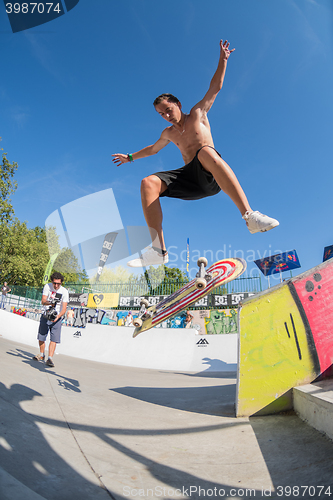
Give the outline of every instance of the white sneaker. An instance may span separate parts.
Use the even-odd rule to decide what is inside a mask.
[[[274,228],[280,224],[277,220],[267,216],[257,211],[251,212],[247,211],[242,218],[246,221],[247,226],[251,234],[259,232],[265,232]]]
[[[142,254],[141,253],[141,258],[132,260],[126,264],[130,267],[146,267],[152,265],[162,265],[168,263],[169,259],[168,258],[168,254],[163,255],[156,251],[152,248],[151,247],[147,247],[146,252]]]

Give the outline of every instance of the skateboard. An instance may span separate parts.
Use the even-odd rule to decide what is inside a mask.
[[[149,303],[146,299],[142,298],[140,302],[140,310],[138,316],[133,321],[135,328],[133,335],[134,338],[139,334],[156,326],[160,323],[175,315],[211,292],[216,288],[239,277],[246,270],[246,263],[243,259],[237,258],[231,258],[218,261],[206,269],[208,263],[206,258],[202,257],[197,261],[199,270],[195,278],[178,290],[157,304],[149,307]]]

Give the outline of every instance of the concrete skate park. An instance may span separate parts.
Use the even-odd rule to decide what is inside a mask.
[[[53,369],[31,359],[38,351],[36,336],[38,322],[0,310],[0,496],[1,500],[46,499],[203,498],[329,498],[333,493],[333,446],[332,405],[333,381],[328,377],[333,360],[331,327],[333,312],[331,303],[333,276],[332,265],[327,263],[244,301],[239,310],[239,334],[201,336],[190,330],[152,329],[133,339],[133,328],[88,325],[75,337],[72,328],[64,326]]]

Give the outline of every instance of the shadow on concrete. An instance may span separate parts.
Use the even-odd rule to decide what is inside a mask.
[[[278,496],[282,498],[301,498],[307,500],[311,498],[330,498],[333,494],[333,478],[332,474],[333,458],[333,443],[328,438],[300,420],[298,416],[291,411],[272,416],[250,417],[250,423],[254,432],[276,491],[274,498]]]
[[[26,412],[21,408],[20,403],[31,400],[36,397],[42,397],[39,393],[21,384],[13,384],[8,390],[0,381],[0,437],[1,441],[0,452],[0,465],[8,473],[23,484],[43,497],[54,500],[71,500],[75,498],[92,498],[101,499],[105,498],[105,492],[101,487],[97,486],[86,480],[79,474],[53,450],[44,437],[39,427],[40,424],[47,424],[46,419],[36,417]],[[7,493],[3,492],[0,497],[7,498]]]
[[[32,354],[31,352],[20,349],[17,349],[12,351],[6,351],[9,355],[22,358],[25,364],[30,365],[33,369],[44,373],[46,372],[50,375],[56,377],[58,382],[58,385],[69,391],[81,392],[79,381],[71,378],[65,377],[52,369],[48,368],[44,362],[39,362],[32,359],[35,354]]]
[[[220,386],[194,387],[167,388],[161,387],[126,387],[109,390],[142,401],[179,410],[210,415],[214,415],[231,417],[235,417],[235,407],[236,385],[234,384]]]
[[[232,372],[236,373],[237,371],[237,364],[235,363],[227,363],[219,359],[214,359],[206,357],[207,358],[203,358],[203,364],[207,365],[207,369],[203,371],[206,372],[210,372],[208,371],[217,372],[219,371],[224,372]]]
[[[185,491],[185,495],[191,494],[192,498],[196,498],[200,490],[219,491],[223,496],[230,491],[231,487],[222,483],[203,480],[195,475],[189,474],[178,469],[167,466],[148,458],[144,455],[118,442],[116,436],[128,435],[137,436],[147,435],[152,437],[175,434],[184,434],[192,435],[199,432],[209,432],[233,426],[249,425],[246,421],[205,426],[191,428],[143,430],[139,429],[121,429],[108,427],[104,428],[61,421],[29,414],[20,408],[20,403],[42,395],[21,384],[14,384],[8,389],[0,382],[1,411],[0,432],[1,443],[0,450],[0,463],[3,469],[22,484],[48,500],[94,500],[110,498],[118,500],[128,498],[128,490],[124,489],[124,496],[106,489],[102,482],[100,487],[93,484],[76,472],[74,468],[62,459],[47,442],[39,428],[41,424],[45,426],[51,426],[56,429],[69,428],[73,433],[77,431],[87,432],[98,437],[109,446],[145,467],[158,484],[165,483],[163,499],[175,498],[175,490]],[[135,496],[139,495],[139,490],[135,490]],[[7,498],[4,491],[2,498]]]

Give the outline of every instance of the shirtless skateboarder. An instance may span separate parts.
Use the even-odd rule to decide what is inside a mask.
[[[131,154],[113,154],[113,161],[117,166],[156,154],[171,142],[175,144],[180,150],[184,160],[185,166],[176,170],[158,172],[143,179],[141,187],[141,193],[143,212],[152,237],[152,247],[142,254],[141,258],[130,261],[128,265],[132,267],[144,267],[155,264],[165,264],[169,261],[164,239],[162,225],[162,211],[159,197],[172,197],[187,200],[194,200],[214,195],[222,190],[230,197],[239,210],[251,233],[267,231],[279,225],[278,221],[251,209],[247,198],[234,173],[229,166],[221,157],[219,153],[215,150],[207,114],[214,102],[217,95],[222,87],[226,70],[228,58],[235,49],[229,50],[230,44],[226,41],[220,40],[220,56],[218,66],[205,96],[191,110],[189,114],[184,114],[180,101],[171,94],[163,94],[155,99],[154,104],[156,111],[171,125],[164,129],[159,139],[153,144]]]

